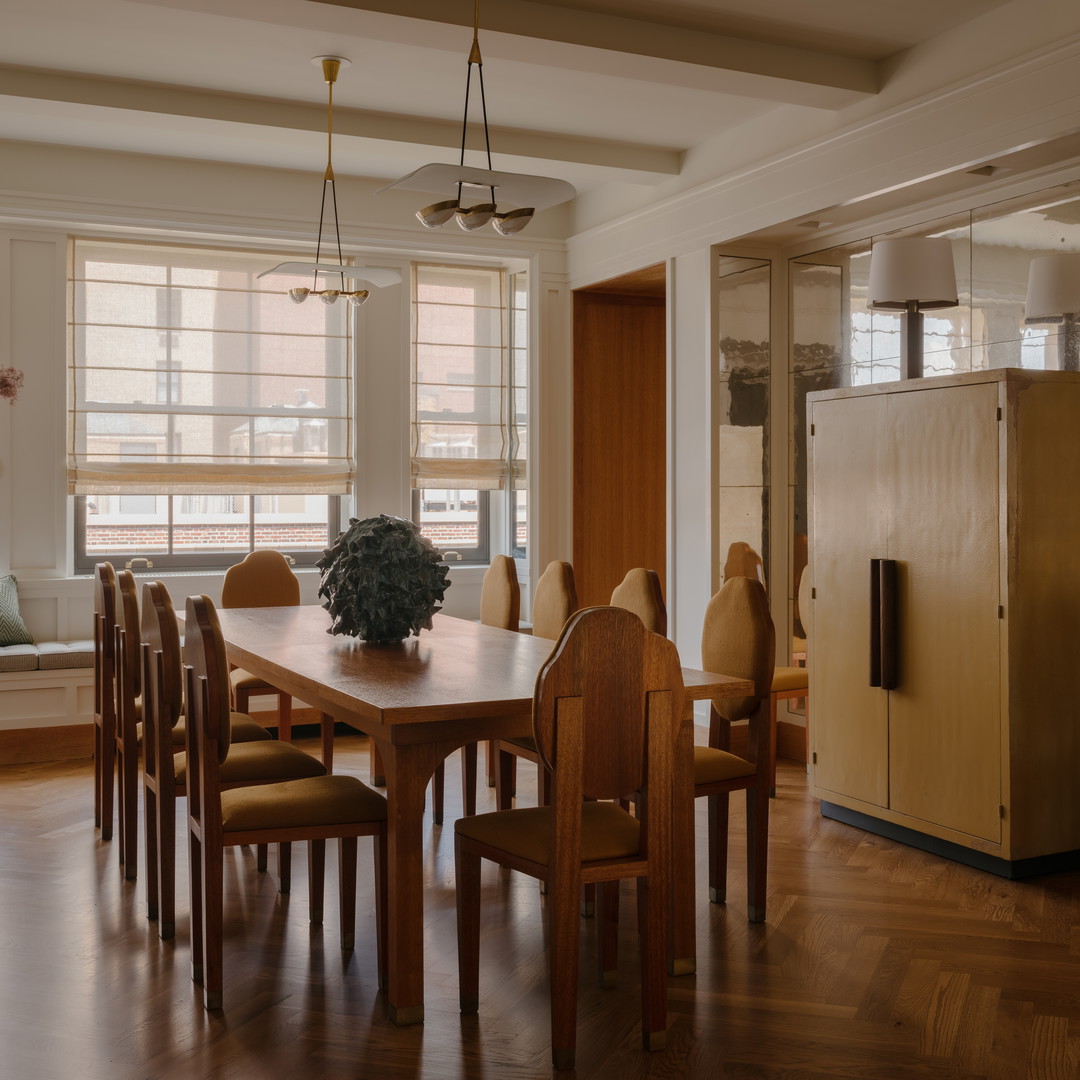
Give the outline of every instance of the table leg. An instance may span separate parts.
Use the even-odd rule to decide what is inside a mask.
[[[395,1024],[408,1025],[422,1022],[424,1018],[424,921],[423,820],[425,789],[435,767],[461,744],[455,742],[396,745],[380,740],[378,744],[385,770],[388,808],[388,833],[386,870],[388,885],[388,998],[390,1017]]]
[[[680,728],[676,751],[676,766],[673,787],[672,826],[672,914],[669,951],[670,971],[672,975],[690,974],[696,971],[695,801],[693,775],[694,722],[693,705],[689,703],[684,721]]]

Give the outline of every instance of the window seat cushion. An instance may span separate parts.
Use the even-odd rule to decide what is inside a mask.
[[[19,644],[0,647],[0,673],[80,668],[92,668],[94,664],[94,642],[89,640],[77,640],[69,642],[43,642],[35,644]]]

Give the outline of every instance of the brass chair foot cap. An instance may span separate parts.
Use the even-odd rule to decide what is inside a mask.
[[[554,1068],[558,1070],[564,1070],[573,1069],[575,1065],[575,1048],[558,1050],[553,1048],[552,1059]]]
[[[391,1004],[389,1008],[390,1018],[395,1025],[405,1026],[424,1022],[424,1005],[407,1006],[399,1008]]]
[[[760,923],[765,921],[765,907],[758,907],[748,906],[748,920],[752,923]]]
[[[207,992],[204,999],[205,1009],[213,1011],[222,1009],[222,993],[211,993]]]
[[[722,904],[726,902],[726,890],[722,890],[711,888],[709,890],[709,898],[711,903],[718,904]]]
[[[600,973],[599,985],[603,988],[608,989],[615,987],[617,983],[617,971],[612,970],[606,971]]]
[[[679,976],[693,974],[696,972],[696,959],[692,957],[688,958],[677,958],[671,961],[670,966],[670,974],[673,976]]]
[[[342,951],[347,952],[353,951],[355,946],[355,934],[348,934],[343,936],[341,944]]]
[[[461,995],[459,1001],[461,1014],[466,1015],[474,1015],[478,1013],[478,996]]]
[[[658,1051],[666,1048],[667,1036],[667,1029],[655,1032],[643,1032],[643,1044],[645,1049],[649,1051]]]

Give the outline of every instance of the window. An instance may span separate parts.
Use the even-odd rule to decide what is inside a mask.
[[[411,465],[414,516],[424,532],[452,560],[487,562],[491,550],[525,554],[525,421],[527,413],[527,339],[525,274],[485,268],[420,265],[414,267],[412,446]]]
[[[284,255],[76,239],[72,246],[68,459],[69,492],[76,495],[76,567],[84,570],[103,559],[148,558],[156,567],[227,566],[257,547],[277,547],[301,563],[314,563],[337,530],[340,518],[338,495],[349,492],[353,470],[351,434],[350,317],[347,306],[292,306],[282,292],[299,280],[258,281],[258,274]]]

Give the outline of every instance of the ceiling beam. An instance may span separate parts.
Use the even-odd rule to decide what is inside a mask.
[[[881,86],[880,67],[872,61],[649,21],[574,9],[530,0],[501,0],[487,5],[481,12],[481,46],[502,58],[630,79],[637,79],[837,110],[875,95]],[[307,0],[311,3],[419,21],[471,27],[472,4],[451,4],[443,0]],[[386,32],[386,22],[380,18],[379,29]]]
[[[176,116],[297,131],[326,132],[326,105],[79,74],[0,65],[0,97],[69,103],[87,107],[128,110],[142,114]],[[500,159],[517,158],[596,166],[626,173],[626,180],[638,182],[678,175],[683,155],[671,149],[508,128],[491,128],[500,148]],[[334,107],[335,132],[338,136],[458,151],[462,132],[460,122],[386,114],[339,106]],[[470,146],[482,146],[482,131],[471,127]]]

